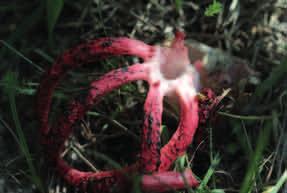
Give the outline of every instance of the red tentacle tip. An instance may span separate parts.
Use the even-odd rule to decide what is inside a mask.
[[[171,45],[172,48],[179,48],[181,49],[186,47],[184,45],[185,33],[181,31],[176,31],[174,40],[173,41]]]
[[[185,34],[184,32],[180,31],[176,31],[175,36],[176,39],[179,40],[184,40],[186,35]]]

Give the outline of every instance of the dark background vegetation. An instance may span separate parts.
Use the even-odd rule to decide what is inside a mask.
[[[90,39],[106,36],[127,36],[138,39],[150,44],[159,44],[166,40],[177,29],[183,29],[187,37],[214,48],[218,48],[245,61],[246,65],[255,72],[254,76],[242,77],[232,85],[223,85],[215,80],[217,95],[221,95],[224,89],[231,88],[231,92],[223,99],[207,124],[201,126],[187,154],[176,162],[174,168],[190,167],[202,182],[199,188],[189,192],[263,192],[268,193],[287,192],[287,77],[287,0],[225,0],[216,2],[211,0],[158,0],[136,1],[66,0],[39,1],[3,0],[0,3],[0,89],[0,192],[74,192],[73,188],[69,187],[52,172],[47,172],[47,167],[42,157],[38,137],[37,119],[34,113],[35,92],[44,70],[51,66],[56,57],[67,48]],[[123,166],[134,161],[139,147],[139,134],[141,126],[143,105],[146,93],[146,85],[140,83],[129,84],[110,94],[97,105],[75,129],[75,135],[67,142],[66,159],[76,167],[85,170],[101,170],[112,167],[97,157],[97,152],[103,153]],[[61,111],[69,99],[82,93],[90,81],[110,70],[129,63],[134,58],[116,58],[100,62],[91,67],[77,70],[68,74],[59,86],[54,98],[52,120]],[[168,108],[163,117],[165,126],[173,128],[177,125],[177,115],[171,117]],[[237,76],[236,69],[231,77]]]

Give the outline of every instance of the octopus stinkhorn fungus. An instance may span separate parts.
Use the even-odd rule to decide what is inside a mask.
[[[170,47],[150,46],[140,41],[123,37],[115,38],[102,38],[88,42],[66,51],[58,58],[53,66],[45,72],[37,93],[37,110],[40,122],[41,140],[47,161],[68,183],[84,191],[93,192],[112,192],[113,187],[117,187],[117,192],[129,190],[132,181],[128,176],[136,174],[141,176],[140,187],[145,192],[162,192],[173,189],[182,189],[188,187],[195,187],[198,183],[190,170],[186,170],[182,173],[169,170],[176,158],[182,155],[191,143],[199,121],[198,114],[198,103],[196,95],[196,87],[198,79],[196,68],[189,63],[188,51],[184,44],[184,36],[183,32],[177,32]],[[94,173],[80,171],[71,167],[61,158],[60,153],[62,152],[65,140],[71,135],[73,126],[101,97],[124,84],[138,80],[148,81],[149,89],[144,106],[144,120],[141,139],[141,149],[138,162],[131,166],[119,170],[103,171]],[[90,88],[85,99],[78,100],[74,99],[68,104],[68,110],[59,117],[56,123],[50,125],[48,120],[52,97],[55,88],[63,76],[70,70],[106,57],[116,55],[129,55],[136,56],[142,59],[143,63],[134,64],[128,67],[113,70],[91,83]],[[163,99],[167,95],[177,96],[180,106],[180,121],[177,129],[167,144],[162,147],[160,138],[162,121]]]

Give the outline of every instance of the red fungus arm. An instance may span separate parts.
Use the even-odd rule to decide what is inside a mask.
[[[127,67],[114,70],[104,75],[97,80],[91,83],[91,88],[87,97],[83,100],[75,100],[70,103],[65,113],[58,119],[57,124],[53,125],[48,133],[46,130],[41,130],[42,134],[42,138],[41,142],[46,147],[44,148],[49,159],[56,160],[60,153],[63,145],[65,141],[72,132],[72,126],[75,122],[83,117],[86,111],[96,102],[104,95],[126,83],[136,80],[141,79],[145,80],[147,75],[147,71],[144,65],[140,64],[134,64],[134,65]]]
[[[141,187],[142,185],[142,190],[145,192],[155,192],[159,193],[173,190],[177,190],[186,188],[190,188],[198,186],[198,182],[195,178],[191,170],[185,170],[183,173],[170,171],[154,173],[153,175],[144,175],[142,178]]]
[[[90,63],[96,60],[112,55],[132,55],[137,56],[147,61],[153,54],[153,47],[146,44],[140,41],[127,38],[101,38],[101,39],[90,41],[84,44],[80,45],[65,52],[57,59],[55,64],[45,73],[40,84],[37,95],[37,113],[39,117],[41,130],[47,133],[48,131],[48,119],[52,97],[52,94],[54,90],[61,78],[65,75],[67,71],[75,68],[87,63]]]
[[[171,165],[178,157],[184,153],[188,146],[189,145],[190,145],[196,130],[198,126],[198,102],[196,97],[195,96],[189,99],[185,98],[185,96],[179,96],[180,98],[180,106],[181,110],[180,114],[181,118],[178,128],[175,132],[170,140],[161,150],[161,164],[159,168],[159,171],[165,171],[169,169]]]
[[[132,66],[120,68],[121,69],[114,70],[108,73],[101,77],[97,80],[91,83],[91,89],[89,93],[89,98],[90,96],[88,103],[93,103],[91,102],[95,100],[100,96],[102,96],[111,91],[118,88],[120,86],[129,82],[137,80],[147,80],[148,76],[148,70],[144,64],[133,64]]]
[[[110,72],[101,77],[97,80],[91,83],[91,88],[88,95],[84,101],[80,100],[71,102],[66,112],[58,119],[57,123],[50,129],[48,133],[43,132],[41,141],[44,148],[46,158],[51,166],[55,167],[56,171],[70,184],[83,190],[92,189],[92,192],[109,192],[112,186],[115,186],[120,189],[129,187],[126,182],[127,178],[123,173],[130,172],[136,173],[137,169],[136,167],[125,168],[122,170],[115,170],[97,173],[87,172],[83,172],[72,168],[66,164],[64,160],[60,158],[60,154],[65,141],[72,132],[72,127],[75,122],[83,117],[85,113],[94,103],[98,101],[100,97],[106,94],[122,85],[135,80],[141,79],[145,80],[147,77],[147,71],[144,65],[140,64],[136,64],[126,68],[121,68]]]
[[[135,165],[131,167],[127,167],[122,169],[105,171],[97,172],[83,172],[78,170],[71,167],[63,160],[59,160],[57,166],[58,164],[57,170],[60,175],[63,176],[66,181],[70,184],[79,189],[83,192],[96,193],[105,193],[114,192],[115,188],[119,192],[124,192],[131,188],[130,183],[132,182],[131,175],[136,173],[137,169]]]
[[[96,173],[90,172],[83,172],[72,168],[66,164],[63,160],[59,160],[58,166],[59,172],[66,180],[76,187],[81,189],[83,192],[98,193],[105,193],[114,192],[115,188],[117,192],[130,192],[134,184],[133,183],[133,179],[137,173],[137,166],[128,167],[118,170],[113,170],[100,172]],[[157,172],[150,175],[141,175],[140,187],[143,192],[155,192],[159,193],[168,191],[194,187],[198,185],[198,181],[195,179],[191,170],[187,170],[182,173],[170,171],[166,172]]]
[[[160,86],[159,82],[154,84],[150,85],[150,87],[146,100],[144,107],[145,114],[144,119],[144,123],[142,137],[141,142],[142,140],[140,159],[140,168],[142,171],[147,173],[156,171],[158,169],[160,162],[160,154],[161,142],[160,135],[162,112],[162,104],[163,96],[160,90]]]

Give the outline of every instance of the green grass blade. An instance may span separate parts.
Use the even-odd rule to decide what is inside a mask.
[[[182,11],[182,0],[174,0],[175,6],[177,11],[180,12],[181,9]]]
[[[211,193],[224,193],[226,192],[222,189],[215,189],[211,190]]]
[[[46,53],[40,49],[35,49],[35,51],[34,49],[35,53],[39,54],[42,58],[43,56],[43,60],[44,59],[50,63],[52,63],[50,64],[54,63],[54,58],[53,58]]]
[[[29,148],[23,131],[21,125],[17,111],[16,103],[15,98],[16,88],[18,87],[18,83],[16,74],[11,72],[7,72],[3,79],[3,81],[7,83],[6,84],[5,88],[4,88],[8,96],[9,103],[13,121],[15,125],[17,136],[18,141],[20,145],[19,147],[26,160],[30,173],[30,178],[32,181],[42,193],[44,193],[44,189],[40,178],[37,174],[35,167],[32,161],[33,159],[29,151]]]
[[[214,157],[214,159],[213,159],[209,168],[203,179],[198,188],[198,191],[201,192],[202,192],[207,185],[215,171],[215,169],[219,163],[220,161],[219,155],[217,153]]]
[[[263,151],[267,145],[271,130],[272,124],[272,122],[270,121],[266,123],[264,128],[263,129],[260,133],[258,139],[255,151],[254,152],[253,156],[250,161],[248,167],[247,172],[244,178],[240,191],[240,193],[248,193],[252,191],[256,178],[256,174],[258,173],[259,169],[259,163],[262,157],[263,153]]]
[[[275,186],[273,186],[271,191],[269,192],[268,190],[268,193],[278,193],[282,186],[286,183],[287,183],[287,170],[285,170],[285,171],[282,175],[278,181]]]
[[[111,166],[115,169],[121,169],[122,167],[120,164],[115,161],[104,154],[96,151],[92,152],[94,153],[96,157],[104,161],[105,161]]]
[[[269,120],[273,118],[273,116],[272,115],[268,116],[270,115],[263,115],[259,116],[253,115],[246,115],[248,116],[242,115],[238,115],[230,113],[220,111],[216,112],[220,115],[235,119],[245,120],[248,121],[263,120]]]
[[[0,39],[0,43],[1,43],[7,48],[13,52],[18,56],[21,58],[22,58],[27,62],[30,64],[36,69],[40,72],[43,72],[43,69],[28,58],[24,56],[21,52],[17,51],[15,48],[5,41],[1,40]]]
[[[49,40],[50,45],[52,45],[52,37],[54,28],[57,21],[59,17],[64,4],[64,1],[62,0],[46,0],[46,10],[48,34]]]
[[[215,0],[213,0],[212,4],[209,5],[205,11],[205,16],[214,16],[221,12],[223,8],[222,4],[219,2]]]

